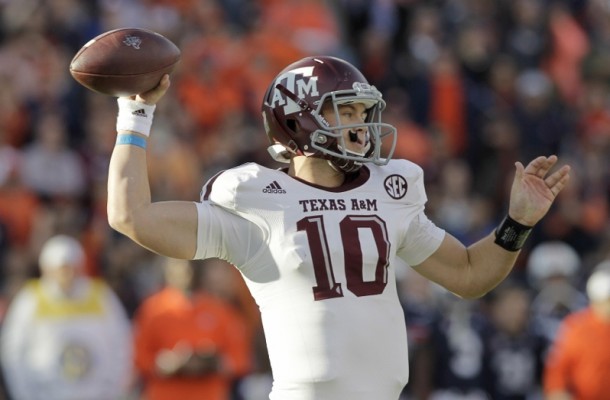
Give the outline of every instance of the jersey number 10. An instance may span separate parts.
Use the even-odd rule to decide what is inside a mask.
[[[384,221],[375,215],[361,216],[347,215],[339,224],[344,254],[344,267],[348,290],[358,297],[381,294],[387,285],[390,247],[386,225]],[[340,283],[335,280],[334,271],[330,255],[329,246],[324,225],[324,219],[322,215],[305,217],[297,222],[297,230],[306,232],[311,254],[316,282],[313,291],[315,301],[339,297],[343,297],[343,291]],[[359,233],[359,229],[367,229],[371,232],[377,251],[378,257],[376,263],[367,263],[365,266]],[[364,276],[365,268],[374,270],[374,280],[365,281]]]

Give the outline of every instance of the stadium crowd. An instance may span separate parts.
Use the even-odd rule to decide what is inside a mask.
[[[149,162],[152,190],[157,199],[198,199],[202,184],[218,171],[250,160],[272,167],[260,115],[260,104],[268,83],[284,65],[309,54],[339,55],[357,65],[386,98],[385,120],[399,128],[395,157],[410,159],[424,168],[428,194],[427,215],[467,244],[493,229],[505,214],[515,160],[526,162],[536,155],[556,154],[572,167],[572,179],[547,216],[535,228],[509,280],[479,301],[457,300],[403,266],[398,282],[407,320],[412,361],[411,378],[404,399],[540,399],[546,355],[563,317],[587,305],[584,285],[596,266],[610,257],[610,4],[603,0],[109,0],[0,1],[0,291],[2,314],[27,280],[38,275],[38,253],[47,239],[60,233],[78,238],[86,251],[85,273],[104,280],[116,293],[132,320],[144,301],[163,287],[163,260],[109,229],[106,216],[106,187],[109,158],[115,142],[116,100],[79,87],[67,71],[72,57],[85,42],[104,31],[126,26],[153,29],[174,41],[182,50],[182,61],[172,77],[170,92],[157,107]],[[233,399],[254,400],[267,389],[269,372],[258,312],[236,270],[227,266],[204,276],[206,290],[238,310],[251,342],[251,366],[234,390]],[[144,383],[134,374],[132,396],[137,399]]]

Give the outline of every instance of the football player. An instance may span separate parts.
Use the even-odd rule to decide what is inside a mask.
[[[397,295],[394,272],[398,257],[424,276],[463,298],[478,298],[493,288],[508,275],[532,227],[543,217],[570,177],[568,165],[549,173],[558,157],[539,156],[526,166],[517,161],[508,214],[496,230],[468,248],[426,217],[422,168],[409,161],[391,159],[396,139],[396,128],[381,121],[385,103],[380,92],[351,63],[332,57],[307,57],[286,67],[271,83],[262,103],[263,123],[270,142],[269,150],[274,159],[288,163],[285,169],[271,169],[251,162],[217,174],[204,185],[200,201],[151,202],[145,151],[155,106],[171,84],[166,75],[157,88],[132,98],[119,98],[118,140],[110,162],[108,216],[111,226],[146,248],[169,257],[190,259],[221,258],[238,268],[260,308],[273,374],[272,400],[397,399],[408,380],[408,358],[404,316]]]

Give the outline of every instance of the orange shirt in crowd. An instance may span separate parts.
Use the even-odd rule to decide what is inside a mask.
[[[552,78],[563,101],[569,104],[574,104],[575,100],[580,98],[582,93],[582,60],[590,52],[590,42],[586,32],[575,17],[564,7],[560,5],[552,8],[549,14],[550,53],[546,63],[547,72]]]
[[[433,99],[430,111],[432,122],[440,127],[442,132],[446,135],[446,139],[449,150],[452,156],[459,156],[465,151],[467,144],[465,107],[466,99],[465,89],[455,60],[448,56],[444,56],[439,61],[435,67],[430,79],[431,83],[431,98]]]
[[[36,195],[31,191],[21,186],[6,188],[0,188],[0,221],[6,224],[11,245],[18,248],[25,248],[29,243],[31,234],[40,203]]]
[[[610,391],[608,385],[610,381],[610,322],[602,320],[594,314],[592,309],[588,308],[582,311],[572,314],[565,319],[547,360],[544,375],[544,390],[546,394],[562,391],[570,393],[574,400],[606,400]]]
[[[217,298],[197,293],[191,298],[186,297],[181,291],[171,288],[166,288],[144,300],[134,317],[135,353],[135,366],[143,381],[143,395],[146,400],[200,400],[228,400],[233,379],[247,373],[251,366],[251,345],[245,321],[235,309]],[[165,349],[170,350],[178,346],[188,345],[195,350],[214,348],[220,353],[225,372],[196,377],[163,377],[156,373],[155,361],[158,353]]]

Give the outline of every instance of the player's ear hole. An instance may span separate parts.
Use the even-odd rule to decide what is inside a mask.
[[[286,122],[287,127],[292,131],[296,133],[297,133],[299,125],[298,124],[296,120],[292,119],[288,119]]]

